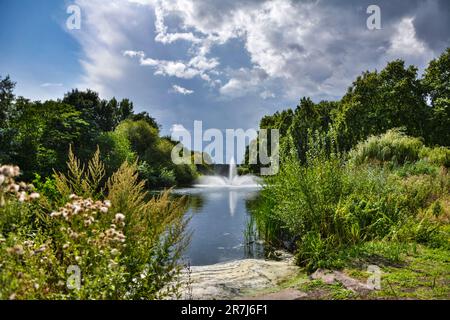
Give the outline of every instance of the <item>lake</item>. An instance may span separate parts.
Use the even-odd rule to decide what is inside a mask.
[[[248,206],[248,202],[256,197],[259,192],[259,187],[192,187],[194,188],[177,189],[172,192],[181,195],[187,195],[189,199],[189,207],[186,214],[191,217],[188,226],[188,230],[191,234],[191,241],[185,252],[185,259],[191,266],[208,265],[228,261],[249,258],[264,258],[264,248],[262,243],[254,238],[254,230]]]

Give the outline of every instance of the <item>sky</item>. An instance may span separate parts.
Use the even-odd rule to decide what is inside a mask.
[[[389,60],[400,58],[424,71],[429,60],[439,56],[450,43],[450,1],[440,0],[355,1],[233,0],[210,1],[202,0],[80,0],[68,1],[46,0],[0,0],[0,76],[10,75],[17,84],[15,93],[35,100],[60,98],[72,88],[90,88],[99,92],[102,98],[129,98],[134,102],[136,111],[148,111],[162,126],[162,134],[169,134],[171,129],[183,127],[192,130],[195,120],[203,120],[203,128],[234,129],[256,128],[262,116],[296,105],[302,96],[310,96],[314,101],[340,99],[357,75],[366,70],[381,70]],[[379,5],[382,29],[370,30],[365,23],[370,14],[366,12],[368,5]],[[71,4],[80,7],[80,29],[68,29],[66,21],[72,15],[66,11]]]

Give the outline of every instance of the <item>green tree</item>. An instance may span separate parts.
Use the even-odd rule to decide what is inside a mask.
[[[430,101],[431,105],[430,119],[429,123],[428,134],[432,143],[436,144],[450,146],[450,48],[447,48],[445,52],[437,59],[432,60],[429,65],[424,74],[423,83]]]
[[[16,142],[16,151],[15,162],[23,168],[24,177],[27,181],[32,178],[34,172],[38,173],[44,176],[50,176],[54,169],[59,170],[64,169],[69,145],[72,144],[77,148],[80,144],[80,138],[90,125],[81,118],[81,113],[71,106],[59,101],[31,102],[26,99],[20,98],[16,100],[17,116],[13,121],[13,126],[17,129]]]
[[[11,163],[13,159],[14,136],[16,136],[16,132],[15,128],[10,125],[11,120],[15,114],[15,107],[14,103],[15,97],[13,91],[16,83],[12,81],[8,75],[4,78],[0,77],[0,163]]]
[[[345,149],[349,149],[358,142],[372,135],[380,134],[392,128],[399,127],[404,127],[407,134],[414,136],[423,136],[425,132],[425,124],[428,114],[428,108],[424,99],[424,90],[417,76],[417,68],[413,66],[406,68],[402,60],[397,60],[389,63],[381,72],[365,72],[355,80],[342,99],[336,125],[340,136],[340,143]]]
[[[127,119],[131,116],[133,115],[133,107],[134,109],[133,103],[128,99],[122,99],[119,105],[118,116],[118,122],[120,122]]]

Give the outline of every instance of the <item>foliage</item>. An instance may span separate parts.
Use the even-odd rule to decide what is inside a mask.
[[[167,192],[155,198],[149,198],[145,191],[143,182],[138,180],[137,164],[125,162],[103,185],[104,166],[97,151],[85,167],[70,151],[67,174],[55,173],[55,181],[42,183],[40,177],[36,178],[42,190],[57,188],[60,198],[53,202],[44,194],[21,192],[22,183],[16,184],[14,180],[18,171],[15,167],[1,167],[1,171],[8,174],[1,184],[3,202],[0,209],[0,299],[154,299],[175,293],[178,286],[171,284],[180,270],[179,259],[187,240],[184,232],[186,221],[183,217],[185,209],[184,199],[170,200]],[[70,272],[75,268],[81,271],[81,282],[79,288]]]
[[[406,136],[404,133],[396,129],[392,129],[379,136],[371,136],[365,141],[358,144],[349,154],[350,161],[358,165],[368,162],[373,162],[382,163],[389,162],[395,165],[401,165],[410,162],[416,161],[419,157],[419,153],[423,145],[420,139]]]
[[[421,149],[420,154],[419,153],[420,158],[425,160],[430,163],[435,165],[440,166],[450,167],[450,148],[441,146],[440,147],[428,148],[426,147]]]
[[[278,129],[280,133],[280,145],[290,146],[281,150],[289,152],[294,148],[301,163],[305,163],[310,133],[318,132],[326,135],[331,129],[335,133],[338,150],[348,151],[371,136],[383,134],[392,129],[401,128],[406,135],[420,139],[427,146],[449,146],[450,138],[450,85],[449,67],[450,63],[450,47],[438,58],[431,61],[423,76],[418,78],[416,66],[406,66],[403,60],[396,60],[388,63],[385,68],[380,71],[367,71],[358,76],[349,88],[343,98],[337,101],[321,101],[317,103],[306,97],[301,98],[299,103],[295,110],[289,109],[278,111],[272,115],[265,116],[261,119],[259,127],[263,129]],[[259,173],[260,164],[248,164],[249,150],[247,146],[245,158],[247,163],[245,168],[250,172]],[[282,152],[281,158],[285,157]]]
[[[85,162],[96,149],[100,147],[106,174],[111,175],[125,161],[133,162],[137,159],[146,163],[150,168],[151,176],[161,177],[148,184],[155,188],[169,186],[190,184],[197,175],[197,167],[176,168],[171,159],[171,151],[176,143],[165,137],[159,137],[159,126],[155,119],[146,112],[134,114],[132,101],[123,98],[120,102],[114,98],[107,100],[100,99],[99,94],[91,90],[82,91],[75,89],[67,93],[62,100],[30,101],[21,97],[16,98],[13,92],[15,84],[8,76],[4,79],[0,78],[0,159],[1,163],[15,163],[21,167],[24,180],[31,181],[37,174],[44,178],[51,177],[53,170],[65,172],[67,154],[70,145],[76,151],[80,159]]]
[[[404,179],[386,166],[373,165],[372,159],[387,160],[397,159],[397,163],[404,163],[408,160],[417,159],[422,145],[417,139],[393,131],[384,135],[372,138],[375,147],[368,151],[366,143],[359,145],[350,152],[352,162],[344,162],[344,156],[334,152],[328,153],[323,143],[318,143],[312,138],[309,143],[313,147],[307,152],[306,163],[302,163],[294,156],[285,161],[277,176],[266,178],[266,184],[257,203],[253,205],[254,216],[261,235],[273,245],[284,245],[295,249],[298,263],[311,271],[317,268],[342,266],[341,250],[372,240],[424,243],[433,246],[443,246],[448,240],[440,231],[443,224],[424,212],[439,212],[439,208],[430,210],[434,200],[449,196],[450,180],[446,171],[427,163],[427,168],[433,168],[431,176],[422,171],[417,175],[410,169]],[[389,146],[396,146],[393,151],[380,158],[382,148],[379,144],[387,141]]]

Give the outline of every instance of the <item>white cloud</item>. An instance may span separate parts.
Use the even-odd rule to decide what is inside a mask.
[[[426,44],[417,38],[413,23],[414,19],[413,17],[404,17],[399,23],[395,25],[395,30],[390,41],[390,46],[386,52],[388,59],[409,58],[409,61],[416,64],[423,65],[432,58],[433,54]]]
[[[201,56],[194,57],[186,63],[187,62],[179,61],[159,60],[146,57],[143,51],[126,50],[123,54],[125,56],[134,58],[138,56],[140,65],[154,67],[155,70],[154,75],[172,76],[185,79],[191,79],[197,76],[206,81],[210,81],[211,79],[207,72],[215,68],[219,63],[216,58],[211,59]]]
[[[260,93],[260,97],[265,100],[265,99],[274,98],[275,98],[275,94],[272,92],[268,90],[264,90],[264,91]]]
[[[164,22],[164,18],[165,14],[164,10],[160,4],[155,5],[155,18],[156,16],[155,25],[155,30],[156,32],[155,41],[160,42],[164,44],[169,44],[176,41],[181,40],[190,41],[188,42],[198,43],[202,41],[194,36],[192,32],[170,33],[167,32],[167,28]]]
[[[229,73],[231,78],[219,90],[222,95],[233,98],[241,97],[252,93],[256,93],[261,85],[267,81],[268,75],[262,68],[256,67],[252,69],[241,68],[238,70],[234,70]]]
[[[170,132],[182,132],[189,131],[181,124],[173,124],[170,129]]]
[[[365,20],[367,15],[363,6],[359,10],[353,3],[336,6],[335,2],[282,0],[223,0],[219,1],[201,0],[113,0],[106,2],[102,0],[75,0],[82,8],[82,30],[71,31],[83,50],[80,62],[84,71],[80,87],[88,87],[98,91],[103,96],[121,95],[133,99],[150,110],[156,116],[168,119],[165,124],[176,122],[177,117],[190,118],[200,115],[218,123],[228,117],[236,122],[257,121],[262,114],[272,112],[276,107],[291,105],[304,95],[317,99],[334,99],[342,96],[355,77],[365,70],[382,69],[387,61],[396,58],[405,58],[406,62],[422,66],[435,54],[414,32],[414,9],[407,14],[399,13],[389,21],[387,8],[383,11],[382,30],[367,30]],[[196,93],[195,98],[180,102],[175,95],[168,94],[174,82],[170,77],[184,79],[183,84]],[[239,106],[232,112],[228,111],[235,106],[227,100],[243,97],[248,110]],[[274,96],[278,104],[272,107]],[[207,114],[214,107],[215,113]],[[243,118],[242,112],[249,116]]]
[[[61,83],[43,83],[39,86],[44,87],[61,87],[64,85]]]
[[[173,84],[172,89],[173,92],[185,95],[189,95],[195,92],[192,90],[187,89],[178,85],[174,85]]]

